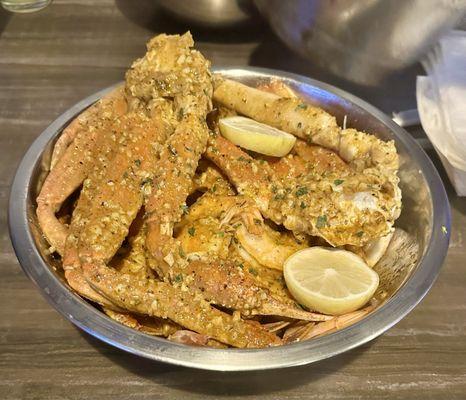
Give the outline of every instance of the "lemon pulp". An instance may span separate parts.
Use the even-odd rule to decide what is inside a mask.
[[[309,308],[326,314],[339,315],[357,310],[370,300],[379,284],[379,277],[360,257],[348,251],[321,247],[312,247],[298,252],[289,257],[284,264],[284,276],[288,289],[298,302]]]
[[[278,157],[282,157],[289,153],[297,139],[292,135],[270,126],[258,122],[249,118],[238,116],[234,116],[220,119],[219,124],[220,131],[223,136],[235,144],[245,149],[254,151],[261,154]]]

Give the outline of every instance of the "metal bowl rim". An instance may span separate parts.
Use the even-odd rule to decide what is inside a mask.
[[[97,92],[77,103],[61,115],[42,132],[26,152],[17,170],[11,189],[9,201],[8,220],[11,239],[20,264],[27,276],[36,284],[47,301],[68,320],[96,338],[125,351],[154,360],[184,366],[209,370],[232,371],[262,370],[308,364],[336,355],[361,345],[382,334],[409,313],[422,299],[429,290],[437,277],[448,249],[451,222],[449,202],[439,174],[429,158],[412,137],[382,112],[359,98],[329,84],[295,74],[271,69],[247,67],[213,69],[217,72],[267,78],[274,77],[288,79],[325,90],[362,108],[389,128],[417,162],[428,184],[433,208],[432,233],[426,251],[408,280],[390,300],[362,320],[344,329],[313,340],[268,349],[215,349],[190,347],[147,335],[128,328],[112,320],[71,291],[51,270],[40,254],[30,231],[27,213],[27,202],[31,175],[45,147],[75,115],[101,97],[115,85]]]

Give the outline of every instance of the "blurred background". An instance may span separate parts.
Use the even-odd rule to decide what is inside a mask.
[[[50,34],[36,43],[38,51],[52,62],[54,55],[80,64],[92,49],[92,43],[101,46],[101,40],[109,41],[106,51],[93,54],[91,64],[117,67],[119,54],[125,53],[127,62],[143,51],[135,46],[129,54],[126,47],[130,43],[140,43],[141,48],[145,40],[157,32],[178,33],[191,30],[199,47],[218,66],[233,64],[263,66],[299,73],[334,84],[363,97],[375,98],[376,105],[391,113],[384,101],[387,93],[381,93],[380,86],[388,87],[400,110],[413,106],[415,79],[409,79],[422,71],[418,62],[445,32],[464,23],[465,1],[461,0],[241,0],[140,0],[136,2],[125,0],[80,1],[75,4],[83,12],[72,16],[61,12],[70,2],[43,0],[0,0],[6,9],[29,11],[47,7],[36,13],[24,14],[10,23],[24,35],[34,35],[35,25],[47,20],[47,27],[41,26],[41,30]],[[13,14],[2,11],[0,22],[0,29],[4,28]],[[27,49],[18,47],[17,51],[27,54]],[[116,5],[109,16],[109,8],[112,4]],[[4,40],[0,46],[13,45]]]

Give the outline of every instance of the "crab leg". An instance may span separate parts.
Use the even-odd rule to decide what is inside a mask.
[[[183,282],[187,286],[201,291],[207,300],[223,306],[247,313],[283,315],[293,318],[312,320],[323,320],[328,318],[319,314],[309,313],[282,303],[271,295],[268,290],[258,286],[251,275],[233,263],[220,260],[205,262],[198,260],[186,260],[180,250],[181,246],[172,237],[174,223],[180,220],[183,210],[184,203],[191,185],[191,180],[201,154],[204,150],[208,137],[205,127],[196,125],[198,120],[190,121],[191,133],[187,132],[182,123],[168,141],[166,148],[162,151],[157,169],[161,174],[155,179],[165,184],[153,193],[146,205],[148,232],[146,246],[153,259],[150,263],[159,275],[172,282]]]
[[[75,215],[80,215],[80,208],[85,209],[90,206],[89,198],[81,193],[77,206],[74,212],[71,226],[65,243],[61,244],[64,249],[64,253],[62,263],[66,280],[71,287],[80,295],[103,306],[114,310],[118,310],[118,307],[96,292],[90,287],[84,278],[80,265],[78,250],[78,236],[82,228],[84,220],[80,219],[76,220]]]
[[[391,229],[394,219],[398,216],[400,203],[398,195],[399,190],[396,184],[389,185],[384,175],[379,173],[372,168],[368,168],[362,173],[353,171],[340,173],[337,169],[321,176],[310,173],[297,179],[291,176],[287,179],[278,179],[266,161],[254,159],[227,140],[220,136],[211,138],[206,154],[228,177],[240,193],[254,200],[263,215],[278,224],[282,224],[289,230],[321,237],[334,246],[349,244],[361,246],[371,240],[386,235]]]
[[[189,329],[197,332],[204,333],[213,338],[236,347],[264,347],[281,344],[281,339],[257,325],[229,315],[211,307],[209,303],[203,300],[199,294],[177,288],[167,283],[153,280],[135,280],[131,275],[121,274],[101,264],[87,271],[87,278],[94,289],[107,296],[114,302],[121,307],[135,313],[171,319]]]
[[[145,249],[145,243],[146,231],[145,226],[140,226],[136,235],[129,240],[131,248],[128,254],[122,259],[112,265],[115,269],[124,274],[130,274],[136,279],[155,279],[154,273],[148,266],[146,262]],[[113,319],[129,327],[151,335],[168,337],[183,328],[169,320],[165,320],[160,318],[138,316],[127,313],[116,312],[110,309],[104,307],[104,312]],[[134,224],[130,226],[130,231]]]
[[[73,222],[78,225],[80,220],[85,220],[79,234],[78,252],[85,278],[92,288],[115,304],[130,311],[170,319],[186,327],[236,346],[263,346],[281,342],[277,337],[260,328],[242,321],[236,321],[229,315],[213,309],[203,300],[196,300],[196,295],[186,294],[180,288],[176,288],[168,284],[149,279],[138,279],[132,274],[119,273],[106,265],[127,235],[129,226],[143,202],[143,194],[156,189],[151,187],[153,176],[148,175],[148,171],[154,171],[155,154],[151,153],[153,146],[146,144],[154,142],[148,135],[150,126],[138,133],[133,130],[109,167],[99,173],[95,178],[96,182],[92,188],[86,185],[81,196],[89,198],[90,205],[84,209],[79,203],[73,215]],[[190,308],[185,303],[187,297]]]
[[[56,142],[52,154],[50,168],[52,170],[65,153],[66,150],[76,137],[81,131],[89,132],[89,122],[94,120],[101,114],[103,109],[109,110],[102,115],[108,118],[109,114],[117,116],[125,114],[127,109],[127,106],[124,94],[124,88],[122,84],[107,94],[80,114],[65,128]]]
[[[398,166],[398,158],[393,141],[384,142],[374,136],[351,129],[341,130],[338,126],[335,118],[319,107],[312,106],[304,103],[298,98],[281,97],[275,94],[250,87],[235,81],[220,78],[216,80],[216,85],[213,97],[215,101],[251,118],[295,135],[311,143],[317,144],[337,152],[347,162],[354,163],[359,167],[381,166],[385,169],[396,170]]]
[[[254,159],[238,147],[220,135],[216,135],[211,137],[205,154],[207,158],[216,164],[236,187],[239,193],[254,200],[262,214],[280,225],[283,219],[279,213],[272,214],[269,205],[271,200],[274,196],[275,189],[273,183],[274,174],[267,162],[261,162]]]
[[[127,235],[130,226],[142,206],[144,193],[150,190],[153,177],[153,167],[156,161],[157,153],[157,143],[163,143],[166,138],[168,131],[163,122],[145,117],[141,114],[130,113],[124,116],[116,124],[115,129],[121,132],[120,144],[113,158],[100,168],[94,171],[85,182],[73,216],[71,227],[72,233],[75,226],[82,225],[77,235],[78,241],[78,251],[81,262],[100,260],[108,262],[116,252]]]
[[[104,307],[103,310],[109,317],[118,322],[133,329],[137,330],[150,335],[167,337],[174,334],[182,329],[180,326],[168,320],[152,317],[139,317],[126,312],[116,312],[110,309]]]
[[[218,231],[225,229],[232,233],[245,250],[261,264],[274,269],[282,270],[284,261],[292,254],[305,247],[292,238],[291,233],[278,233],[263,223],[262,215],[253,201],[245,196],[221,195],[216,193],[206,193],[191,206],[188,213],[177,227],[179,229],[206,218],[220,220],[213,225]],[[192,232],[190,241],[196,240],[196,234]],[[186,237],[185,229],[180,232]],[[206,236],[202,233],[201,237]]]
[[[84,187],[82,196],[87,196],[90,202],[85,209],[79,203],[74,213],[72,225],[84,219],[84,224],[79,235],[79,254],[85,277],[90,286],[118,306],[133,312],[170,319],[196,331],[203,332],[224,342],[237,346],[263,346],[281,342],[277,337],[260,328],[242,321],[235,321],[232,317],[211,308],[209,304],[168,284],[149,279],[135,279],[134,274],[120,273],[106,266],[128,232],[129,226],[142,204],[142,188],[148,183],[147,168],[154,165],[152,146],[140,146],[151,142],[147,136],[149,129],[145,128],[139,135],[140,140],[136,140],[132,147],[130,139],[112,161],[112,168],[108,168],[97,177],[95,188],[100,188],[98,193],[88,193],[88,186]],[[139,136],[133,130],[131,137]],[[132,153],[133,157],[128,157],[128,150]],[[137,171],[132,169],[133,164],[137,166]],[[198,319],[198,313],[202,313],[202,318]]]
[[[133,222],[129,229],[130,233],[130,237],[129,241],[130,251],[120,259],[112,260],[111,266],[121,273],[131,275],[136,279],[155,279],[154,273],[148,266],[146,262],[145,249],[145,244],[146,230],[142,220],[140,213]],[[127,312],[117,312],[103,306],[103,310],[109,317],[122,324],[150,335],[169,337],[183,328],[169,320],[158,318],[133,315]],[[136,232],[132,235],[131,230]]]
[[[82,274],[82,268],[83,258],[91,262],[97,259],[104,259],[106,263],[117,251],[127,234],[130,225],[142,205],[143,191],[150,186],[151,173],[150,172],[156,156],[154,147],[148,144],[164,140],[166,132],[163,124],[136,114],[127,114],[113,124],[113,129],[120,134],[119,146],[112,158],[106,160],[102,158],[100,167],[95,169],[84,183],[76,208],[73,213],[69,236],[66,241],[65,252],[63,259],[63,266],[66,278],[72,287],[82,295],[107,307],[111,307],[111,303],[93,290],[89,286]]]
[[[372,304],[360,310],[359,310],[333,318],[327,321],[319,323],[309,323],[305,325],[290,328],[285,332],[284,337],[285,342],[287,343],[306,340],[313,338],[339,330],[353,324],[361,319],[374,309],[376,307]]]
[[[78,253],[87,282],[97,291],[129,311],[172,319],[186,327],[207,334],[227,343],[241,347],[250,346],[254,347],[280,343],[280,339],[261,328],[214,309],[197,294],[189,294],[169,284],[148,279],[137,279],[132,275],[117,272],[106,265],[112,257],[126,235],[130,224],[142,203],[143,193],[149,197],[151,189],[157,193],[163,192],[168,183],[163,175],[150,176],[149,171],[160,171],[150,152],[152,140],[146,137],[140,144],[132,146],[132,151],[128,151],[136,132],[132,131],[126,142],[108,168],[98,171],[93,187],[84,186],[82,196],[89,197],[90,207],[84,209],[78,205],[73,216],[76,225],[83,219],[83,225],[79,233]],[[188,173],[177,175],[174,182],[180,182],[179,189],[184,200],[198,161],[207,140],[208,132],[203,121],[210,104],[210,91],[208,87],[188,90],[185,83],[201,82],[206,77],[210,80],[210,75],[189,77],[193,71],[199,72],[199,65],[191,69],[190,63],[198,63],[206,69],[207,65],[197,52],[189,50],[192,40],[188,34],[182,37],[162,35],[149,43],[147,56],[136,62],[132,69],[127,75],[127,87],[132,96],[132,107],[142,106],[152,108],[154,98],[161,94],[152,92],[152,88],[173,90],[172,95],[181,120],[174,135],[184,141],[177,147],[168,147],[173,163],[178,154],[193,153],[193,164],[186,165]],[[181,75],[168,76],[166,81],[148,85],[147,82],[165,76],[155,69],[159,67],[172,69],[170,62],[174,62]],[[147,225],[149,238],[152,224],[150,207],[146,207],[149,214]],[[163,59],[160,65],[154,62],[152,55]],[[172,51],[151,53],[160,48]],[[196,95],[190,96],[191,92],[205,97],[196,100]],[[127,169],[128,163],[137,167]],[[152,77],[153,72],[158,72]]]
[[[175,271],[180,273],[174,277],[174,281],[203,292],[205,298],[230,308],[239,310],[244,314],[265,314],[282,315],[290,318],[311,319],[324,319],[326,316],[310,314],[299,309],[296,303],[287,291],[280,271],[270,269],[259,264],[243,249],[237,240],[233,240],[234,246],[238,249],[237,255],[232,247],[232,239],[235,230],[242,226],[242,222],[231,221],[232,225],[221,225],[221,221],[212,215],[202,219],[192,220],[190,213],[182,221],[183,225],[177,238],[181,243],[181,248],[191,265],[184,268],[175,267]],[[222,283],[214,283],[215,279],[223,278],[226,269],[228,277],[227,286],[234,285],[234,290],[222,287]],[[213,259],[214,265],[211,272],[208,266],[200,267],[204,262],[208,264]],[[209,278],[203,274],[207,268],[206,274],[217,274]],[[199,271],[193,271],[196,266]],[[243,279],[238,284],[238,278]],[[201,263],[197,267],[196,262]],[[249,298],[249,302],[244,301]]]
[[[149,196],[145,205],[147,226],[148,230],[146,244],[148,251],[158,260],[162,260],[166,255],[162,256],[163,248],[172,246],[172,237],[174,224],[180,220],[185,204],[186,199],[192,186],[192,180],[200,158],[205,149],[209,134],[205,122],[200,120],[198,116],[192,114],[185,117],[180,123],[161,152],[159,160],[155,168],[157,172],[154,178],[154,185],[151,196]]]
[[[352,129],[341,130],[338,126],[335,118],[323,110],[304,103],[298,98],[281,97],[276,94],[252,88],[237,82],[217,77],[214,95],[214,100],[219,103],[264,123],[271,125],[304,139],[309,143],[313,143],[335,151],[352,168],[348,172],[353,179],[340,180],[338,176],[333,176],[332,180],[347,181],[340,189],[353,193],[344,198],[357,207],[354,212],[359,213],[359,208],[367,206],[355,203],[367,200],[374,195],[373,187],[379,187],[375,196],[386,197],[381,202],[389,200],[389,204],[379,208],[380,213],[387,221],[385,228],[368,234],[362,241],[354,238],[347,243],[362,245],[371,239],[377,238],[389,233],[394,220],[399,216],[401,207],[401,192],[398,186],[397,172],[399,161],[395,146],[393,141],[385,142],[371,135]],[[369,182],[364,182],[363,176],[370,176]],[[326,234],[326,240],[332,243],[330,236]],[[354,236],[365,229],[352,232]],[[336,243],[341,241],[337,238],[332,242]],[[361,179],[363,184],[356,187]],[[352,181],[353,188],[347,186]],[[347,229],[345,226],[337,229]],[[329,183],[329,179],[323,179]],[[322,187],[319,191],[326,189]]]
[[[111,133],[112,118],[117,117],[119,112],[123,112],[123,106],[113,109],[113,103],[122,100],[118,98],[99,103],[93,111],[80,119],[79,124],[82,129],[76,132],[76,136],[72,142],[67,148],[45,180],[37,200],[37,215],[39,223],[45,236],[50,244],[60,255],[64,255],[64,245],[68,232],[68,228],[58,220],[55,214],[60,208],[63,203],[82,183],[92,169],[100,159],[109,157],[116,146],[117,137]],[[98,118],[93,121],[94,112]],[[87,130],[83,127],[87,122]]]
[[[215,340],[209,338],[209,336],[200,334],[192,331],[186,330],[179,330],[168,337],[168,340],[183,344],[197,346],[206,347],[223,348],[227,348],[227,346]]]
[[[267,162],[254,160],[253,158],[229,141],[218,134],[210,137],[208,146],[205,153],[206,157],[217,165],[235,186],[240,194],[243,194],[250,198],[254,199],[261,212],[265,214],[268,218],[275,219],[271,216],[267,215],[270,199],[273,195],[273,186],[271,183],[273,179],[273,171],[270,167]]]
[[[232,195],[235,193],[233,188],[230,183],[221,173],[216,166],[208,161],[201,159],[200,166],[202,161],[204,161],[202,170],[196,172],[190,194],[199,191],[203,192],[208,191],[219,194],[228,194]]]

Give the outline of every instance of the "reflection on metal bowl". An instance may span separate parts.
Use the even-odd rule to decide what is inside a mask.
[[[275,77],[282,79],[307,101],[317,104],[336,116],[340,125],[345,117],[348,126],[376,134],[384,140],[394,139],[400,156],[400,184],[403,191],[403,211],[397,223],[397,232],[384,258],[375,268],[383,281],[378,296],[385,299],[379,306],[362,320],[344,329],[315,339],[273,348],[250,350],[188,347],[130,329],[112,320],[72,291],[65,282],[56,261],[50,256],[47,245],[38,228],[35,212],[35,198],[49,166],[51,150],[55,141],[71,119],[103,95],[109,88],[87,98],[65,112],[46,129],[31,146],[20,164],[12,187],[9,208],[10,231],[14,247],[22,268],[39,288],[46,299],[66,318],[90,334],[120,349],[155,360],[192,367],[215,370],[258,370],[306,364],[336,355],[367,342],[386,331],[414,308],[427,292],[437,277],[448,248],[450,225],[449,205],[440,177],[427,156],[411,137],[388,117],[360,99],[331,86],[300,76],[272,70],[250,68],[246,69],[223,69],[217,72],[252,86]]]
[[[194,24],[206,27],[218,28],[229,27],[246,22],[251,18],[254,8],[250,0],[194,0],[190,1],[178,0],[158,0],[160,6],[178,18]]]

